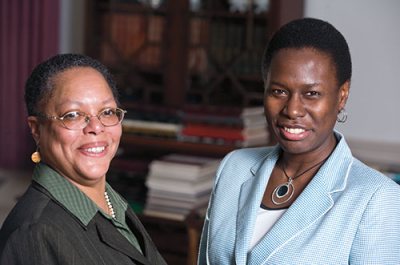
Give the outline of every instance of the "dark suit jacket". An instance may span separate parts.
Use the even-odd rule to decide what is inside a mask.
[[[101,265],[150,264],[166,264],[139,220],[129,207],[126,213],[126,220],[129,227],[137,237],[143,251],[144,256],[132,246],[122,234],[108,220],[98,213],[87,226],[83,224],[54,199],[45,189],[34,181],[19,201],[5,221],[0,231],[0,265],[24,264],[35,265],[53,264],[62,265]]]

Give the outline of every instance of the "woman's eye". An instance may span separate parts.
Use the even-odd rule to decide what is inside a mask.
[[[308,91],[306,94],[306,95],[311,97],[315,97],[320,95],[320,93],[316,91]]]
[[[285,90],[279,89],[271,89],[271,94],[273,95],[282,96],[280,95],[285,95],[287,94]]]
[[[78,119],[82,116],[81,113],[80,113],[76,111],[72,112],[69,112],[63,115],[62,118],[65,120],[74,120]]]
[[[101,115],[104,116],[114,116],[116,112],[114,109],[106,109],[102,111]]]

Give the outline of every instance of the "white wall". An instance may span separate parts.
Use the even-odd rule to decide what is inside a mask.
[[[346,107],[349,117],[345,124],[337,126],[337,129],[343,133],[355,147],[360,148],[361,156],[367,156],[371,159],[380,160],[384,156],[386,161],[400,164],[400,35],[400,0],[334,0],[305,0],[305,16],[323,19],[333,24],[346,38],[350,47],[353,64],[353,75],[349,101]]]

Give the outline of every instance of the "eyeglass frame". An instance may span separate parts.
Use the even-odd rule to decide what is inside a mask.
[[[115,126],[119,124],[123,121],[124,117],[124,116],[127,112],[126,110],[116,107],[118,108],[106,108],[102,110],[96,115],[90,115],[84,112],[80,111],[70,111],[60,116],[53,116],[40,113],[37,115],[39,118],[43,118],[52,120],[56,120],[60,121],[64,128],[68,129],[69,130],[81,130],[87,127],[87,126],[90,122],[91,117],[97,117],[102,126],[106,127],[110,127]],[[69,127],[65,125],[64,120],[67,114],[74,113],[75,112],[80,114],[84,114],[83,116],[84,118],[85,126],[81,128],[69,128]],[[121,117],[119,121],[115,124],[111,125],[104,125],[100,118],[104,113],[104,112],[108,110],[114,110],[114,112],[120,111],[121,113]]]

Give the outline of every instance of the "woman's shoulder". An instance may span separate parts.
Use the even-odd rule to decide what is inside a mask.
[[[13,233],[15,231],[30,230],[34,228],[40,229],[43,225],[47,227],[52,226],[57,227],[57,223],[60,229],[67,220],[65,214],[63,214],[64,210],[58,205],[45,193],[38,189],[37,184],[31,184],[23,196],[19,199],[17,203],[11,211],[4,222],[0,233],[2,238]]]
[[[63,222],[58,220],[63,219],[65,222],[65,218],[62,217],[56,212],[49,210],[52,204],[51,199],[31,185],[24,194],[18,201],[7,217],[2,226],[0,232],[0,252],[5,245],[11,242],[15,242],[15,244],[34,238],[40,240],[50,235],[54,235],[56,231],[62,229]]]
[[[251,169],[255,168],[259,168],[268,157],[272,159],[276,159],[277,155],[278,149],[277,147],[256,147],[252,148],[237,149],[233,151],[226,155],[220,164],[217,173],[217,179],[219,179],[224,175],[230,175],[234,173],[237,179],[246,179],[251,176],[252,176]]]
[[[358,186],[364,187],[362,189],[371,189],[371,188],[375,190],[383,188],[386,190],[392,190],[400,194],[400,185],[399,185],[387,176],[378,170],[367,165],[354,157],[351,169],[349,173],[349,182],[354,183]]]
[[[273,152],[276,151],[277,147],[275,146],[266,146],[261,147],[255,147],[249,148],[237,149],[229,153],[224,159],[227,160],[239,160],[243,162],[248,161],[252,162],[253,161],[257,161],[266,157]]]

